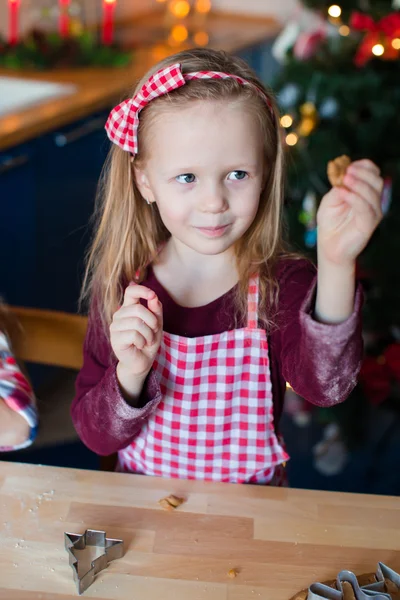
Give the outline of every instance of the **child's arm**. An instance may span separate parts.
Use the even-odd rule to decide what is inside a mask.
[[[129,445],[137,434],[150,414],[155,410],[161,399],[161,393],[156,375],[151,370],[145,381],[140,398],[135,402],[136,406],[131,406],[123,396],[116,372],[118,361],[113,352],[108,338],[101,322],[95,301],[90,309],[88,327],[84,347],[84,363],[76,381],[76,394],[71,407],[71,414],[73,422],[78,434],[84,443],[92,450],[101,455],[109,455]]]
[[[278,361],[277,366],[286,382],[301,396],[311,403],[321,406],[331,406],[346,399],[356,384],[363,353],[363,346],[361,330],[362,288],[357,286],[351,314],[345,321],[335,324],[326,324],[317,320],[314,315],[315,309],[317,278],[316,269],[308,261],[287,261],[279,277],[280,295],[278,328],[271,336],[271,349],[274,361],[276,354]]]
[[[38,420],[35,396],[28,381],[21,371],[11,351],[7,337],[0,332],[0,451],[9,451],[22,449],[30,445],[36,437]]]
[[[7,451],[16,449],[26,444],[26,441],[29,440],[30,432],[30,427],[28,423],[20,414],[20,413],[10,408],[1,397],[0,400],[0,451]]]
[[[348,168],[344,180],[345,187],[333,187],[321,202],[317,215],[318,229],[318,278],[315,317],[320,321],[326,323],[337,323],[347,320],[353,311],[355,287],[355,266],[357,257],[365,247],[382,217],[381,204],[383,181],[379,175],[379,170],[370,160],[361,160],[351,164]]]

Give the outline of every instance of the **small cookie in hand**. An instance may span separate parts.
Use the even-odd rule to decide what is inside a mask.
[[[159,501],[160,506],[166,510],[170,511],[175,509],[179,507],[183,502],[184,504],[184,499],[176,497],[177,496],[171,495],[169,496],[164,498],[160,500]]]
[[[345,174],[348,167],[351,163],[351,159],[347,155],[343,155],[331,161],[328,162],[327,171],[328,178],[332,186],[343,186],[343,179]]]

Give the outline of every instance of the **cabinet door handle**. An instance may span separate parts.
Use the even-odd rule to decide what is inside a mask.
[[[24,165],[29,162],[29,157],[26,153],[18,156],[12,157],[7,157],[3,159],[0,163],[0,176],[14,169]]]
[[[104,127],[105,123],[104,117],[99,117],[91,120],[83,124],[78,127],[67,133],[61,133],[55,134],[54,139],[55,145],[59,147],[63,147],[71,143],[78,141],[93,132],[100,130]]]

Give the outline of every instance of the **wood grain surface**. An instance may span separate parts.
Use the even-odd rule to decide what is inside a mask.
[[[125,95],[153,64],[163,57],[183,49],[185,46],[167,47],[156,41],[165,27],[165,17],[157,12],[136,20],[126,25],[122,36],[126,43],[137,48],[132,64],[126,68],[88,68],[39,72],[0,70],[0,75],[11,76],[62,83],[74,84],[78,87],[76,93],[42,103],[7,115],[0,119],[0,150],[16,145],[93,113],[99,110],[105,109],[120,101]],[[209,45],[214,48],[234,52],[276,35],[280,29],[278,22],[273,19],[264,17],[246,17],[221,13],[208,16],[203,28],[209,36]]]
[[[400,567],[400,501],[394,497],[363,495],[163,479],[123,474],[68,469],[0,462],[0,600],[68,600],[77,596],[63,541],[63,532],[84,533],[86,528],[105,529],[107,536],[124,540],[124,557],[109,564],[85,593],[86,597],[107,599],[174,600],[287,600],[297,591],[316,581],[333,579],[340,570],[346,568],[358,574],[375,571],[379,560],[398,571]],[[185,498],[185,502],[175,511],[164,511],[157,502],[170,494]],[[236,569],[236,578],[229,575],[230,569]]]

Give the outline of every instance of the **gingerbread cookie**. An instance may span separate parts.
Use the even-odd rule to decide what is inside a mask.
[[[343,179],[345,174],[348,167],[351,163],[351,159],[346,155],[343,155],[333,160],[328,162],[327,171],[328,178],[332,186],[343,186]]]

